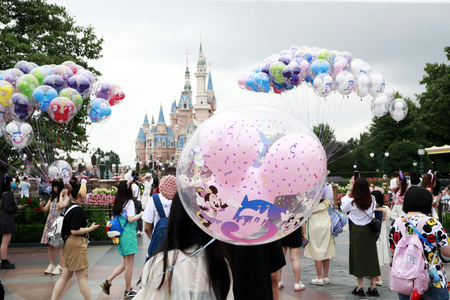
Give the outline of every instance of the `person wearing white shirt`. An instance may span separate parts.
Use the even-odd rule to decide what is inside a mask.
[[[151,191],[153,183],[153,178],[151,174],[152,173],[146,173],[143,184],[144,186],[144,190],[143,194],[141,198],[142,205],[144,209],[149,201],[151,196]]]
[[[141,213],[143,210],[142,211],[142,206],[140,190],[138,183],[139,177],[136,175],[133,180],[132,187],[132,198],[135,203],[136,213],[137,214]],[[136,233],[138,237],[139,237],[143,235],[143,226],[142,219],[137,220]]]
[[[369,224],[374,216],[374,211],[376,206],[376,202],[370,191],[368,182],[365,178],[361,177],[356,180],[352,177],[350,181],[350,187],[346,195],[342,199],[341,210],[347,214],[352,223],[350,231],[350,239],[349,264],[350,274],[356,276],[358,285],[351,293],[360,296],[365,296],[363,288],[363,281],[364,277],[370,277],[371,281],[371,285],[367,292],[370,296],[379,296],[376,286],[376,277],[381,275],[377,254],[376,241],[376,236]]]

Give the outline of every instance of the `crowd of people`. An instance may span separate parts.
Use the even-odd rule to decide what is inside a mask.
[[[183,208],[176,186],[176,169],[169,166],[159,181],[148,172],[140,178],[137,173],[126,176],[125,180],[119,182],[112,213],[123,229],[117,248],[122,261],[100,285],[105,295],[110,295],[113,282],[118,275],[124,273],[125,281],[124,299],[254,299],[278,299],[279,290],[285,288],[281,276],[288,251],[294,277],[293,290],[302,292],[306,287],[301,280],[301,249],[304,248],[304,256],[313,260],[317,276],[308,280],[313,285],[321,286],[334,283],[330,275],[330,261],[335,255],[335,244],[331,229],[333,225],[329,212],[334,200],[330,187],[326,186],[323,194],[312,215],[294,232],[278,241],[263,245],[251,246],[238,246],[215,241],[196,225]],[[352,292],[354,295],[380,297],[377,286],[382,286],[380,267],[391,263],[396,248],[405,232],[412,232],[411,228],[417,229],[430,244],[423,247],[425,260],[436,269],[439,280],[430,285],[422,294],[422,299],[448,299],[448,285],[445,271],[438,251],[445,256],[450,256],[450,240],[438,219],[436,209],[440,201],[447,206],[450,195],[447,187],[442,193],[442,198],[438,197],[439,187],[435,174],[429,172],[420,177],[414,172],[406,173],[395,172],[390,183],[384,185],[392,200],[392,206],[385,205],[384,189],[379,187],[372,188],[364,177],[351,178],[348,191],[342,199],[341,210],[347,216],[349,224],[349,274],[356,278],[356,286]],[[49,266],[44,270],[46,274],[61,275],[55,285],[51,299],[59,299],[64,288],[75,272],[81,294],[86,299],[92,299],[88,281],[89,260],[87,250],[89,232],[97,229],[99,224],[88,224],[82,207],[87,191],[86,184],[74,178],[68,185],[56,179],[52,184],[48,201],[41,201],[39,206],[42,212],[48,212],[41,243],[48,245]],[[17,204],[13,191],[18,180],[6,174],[2,182],[2,196],[1,205],[3,212],[0,218],[1,248],[1,269],[13,269],[15,265],[8,261],[7,251],[15,225],[14,219],[16,211],[25,207]],[[144,234],[151,240],[139,285],[132,289],[132,278],[135,256],[138,252],[138,238]],[[48,235],[53,223],[60,215],[64,215],[62,234],[64,245],[58,249],[49,244]],[[22,195],[29,195],[29,184],[24,176],[20,182],[23,187]],[[381,230],[373,230],[374,219],[380,220]],[[370,286],[364,291],[364,278],[370,278]],[[411,295],[399,292],[399,299],[409,299]],[[165,235],[158,240],[162,222]]]

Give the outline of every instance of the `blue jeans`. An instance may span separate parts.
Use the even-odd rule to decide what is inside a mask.
[[[449,290],[447,289],[437,288],[433,286],[434,287],[430,287],[428,291],[427,291],[422,294],[420,299],[427,300],[449,300]],[[410,295],[406,295],[398,293],[399,299],[402,300],[408,300],[410,299]]]

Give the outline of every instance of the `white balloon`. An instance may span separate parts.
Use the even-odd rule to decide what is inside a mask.
[[[48,170],[49,177],[50,176],[55,177],[57,177],[59,173],[59,169],[55,166],[50,166]]]
[[[360,74],[356,80],[356,94],[360,97],[362,98],[366,96],[370,93],[370,91],[372,84],[370,78],[367,74],[361,73]]]
[[[383,116],[387,114],[389,110],[390,104],[390,102],[387,96],[383,93],[384,94],[379,94],[377,97],[373,98],[371,108],[373,114],[378,118]]]
[[[375,97],[379,94],[384,92],[385,88],[385,81],[383,76],[380,72],[374,71],[369,74],[369,75],[372,85],[370,92],[370,94],[374,97]]]
[[[26,123],[22,124],[22,125],[20,129],[23,132],[21,133],[28,134],[32,131],[32,128],[30,124]]]
[[[403,99],[399,98],[397,98],[391,103],[390,108],[390,114],[393,119],[398,122],[402,120],[406,117],[408,112],[408,108],[407,104]]]
[[[390,102],[394,101],[395,99],[396,93],[394,89],[388,84],[387,84],[385,88],[385,91],[384,92],[387,96]]]
[[[18,127],[15,123],[12,122],[10,123],[6,126],[6,132],[10,133],[8,134],[14,134],[12,133],[18,132],[19,128]]]

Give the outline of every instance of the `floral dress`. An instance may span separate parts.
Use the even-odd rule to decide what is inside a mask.
[[[437,250],[437,246],[441,247],[445,247],[450,245],[450,239],[447,234],[442,225],[439,221],[434,218],[430,218],[425,224],[423,228],[422,233],[423,236],[432,246],[431,250],[427,244],[423,244],[424,250],[424,254],[427,261],[431,264],[434,256],[434,252]],[[440,278],[439,283],[435,284],[435,287],[438,288],[448,289],[448,284],[445,270],[444,269],[443,264],[439,256],[440,255],[436,255],[436,269]],[[395,245],[399,242],[402,236],[400,230],[397,225],[395,221],[394,221],[390,229],[389,240],[390,248],[395,250]],[[411,216],[410,221],[416,228],[418,224],[420,219],[420,218],[425,216],[422,214]],[[406,232],[408,232],[410,225],[411,224],[407,224]]]
[[[41,240],[42,245],[43,244],[47,244],[48,242],[48,236],[47,236],[50,231],[52,225],[54,221],[57,217],[61,215],[62,211],[63,210],[58,207],[58,201],[56,201],[56,198],[50,200],[51,202],[49,211],[47,219]]]

